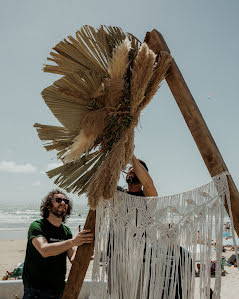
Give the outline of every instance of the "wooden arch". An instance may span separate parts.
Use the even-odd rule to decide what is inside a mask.
[[[174,60],[173,60],[167,75],[166,80],[169,87],[184,118],[210,174],[212,177],[225,171],[228,171],[227,167],[207,126],[185,81]],[[90,261],[94,248],[94,244],[84,244],[78,248],[75,260],[72,266],[69,276],[62,299],[77,299],[79,295]],[[239,234],[239,194],[236,186],[230,174],[228,180],[234,226],[238,236]],[[161,51],[166,51],[170,54],[170,51],[162,35],[155,29],[152,31],[147,33],[145,37],[145,41],[152,50],[157,54]],[[84,228],[93,231],[95,230],[95,212],[90,209]],[[227,204],[225,206],[228,212]]]

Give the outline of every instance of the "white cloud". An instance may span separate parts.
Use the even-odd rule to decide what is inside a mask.
[[[39,187],[41,184],[39,180],[32,183],[33,188],[34,187]]]
[[[0,162],[0,171],[4,172],[15,173],[32,173],[36,171],[36,167],[29,163],[23,164],[16,164],[16,162],[12,161],[4,161],[4,160]]]

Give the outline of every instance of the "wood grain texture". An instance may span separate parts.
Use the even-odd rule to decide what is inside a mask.
[[[90,244],[84,244],[79,247],[78,247],[77,251],[76,256],[72,265],[71,269],[66,285],[62,299],[77,299],[79,295],[85,276],[92,256],[94,252],[94,242]],[[84,227],[84,229],[89,229],[92,231],[91,232],[95,233],[95,227],[96,211],[90,210],[89,211]]]
[[[228,170],[226,165],[212,136],[203,118],[191,93],[183,77],[174,60],[173,60],[166,77],[166,80],[171,91],[183,116],[194,139],[211,176],[214,176]],[[239,236],[239,194],[236,186],[231,176],[229,174],[228,179],[230,194],[233,218],[235,229]],[[156,29],[146,34],[145,41],[152,50],[158,55],[161,51],[166,51],[170,54],[170,51],[163,37]],[[227,204],[225,206],[228,212]]]

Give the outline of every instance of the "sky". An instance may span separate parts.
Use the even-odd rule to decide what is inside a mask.
[[[0,126],[0,194],[2,203],[13,204],[37,203],[56,185],[46,176],[45,171],[59,164],[55,152],[46,152],[33,126],[35,122],[52,125],[58,125],[57,121],[42,99],[41,91],[52,83],[59,77],[53,74],[43,73],[42,68],[52,47],[69,35],[73,35],[85,24],[97,27],[102,24],[120,26],[124,31],[135,34],[142,42],[147,31],[157,29],[163,36],[200,110],[202,115],[237,186],[239,189],[239,140],[238,136],[239,122],[238,114],[239,108],[238,88],[239,52],[239,20],[238,16],[239,4],[238,0],[179,0],[150,0],[146,1],[136,0],[107,1],[45,0],[38,1],[26,0],[1,0],[0,19],[0,71],[1,93]],[[143,113],[140,124],[136,130],[135,145],[135,154],[147,163],[159,195],[171,194],[185,191],[206,183],[210,180],[210,176],[189,130],[165,81],[159,91]],[[76,202],[86,202],[86,198],[70,195]],[[125,185],[122,177],[120,184]]]

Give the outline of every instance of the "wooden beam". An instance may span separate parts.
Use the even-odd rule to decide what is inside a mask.
[[[90,244],[84,244],[79,247],[78,247],[77,251],[76,256],[72,265],[70,273],[67,281],[62,299],[77,299],[80,293],[81,288],[92,256],[94,252],[94,242]],[[84,229],[90,229],[92,233],[95,233],[95,227],[96,211],[90,210],[87,217],[84,227]]]
[[[226,165],[208,128],[187,86],[185,81],[174,60],[173,60],[167,75],[166,80],[171,91],[194,139],[211,176],[214,176],[228,170]],[[231,176],[228,176],[228,180],[229,186],[232,211],[235,229],[239,236],[239,194],[236,186]],[[170,51],[163,37],[157,30],[154,30],[146,34],[145,41],[152,50],[157,54],[161,51],[166,51],[170,54]],[[225,206],[228,212],[227,205]]]

